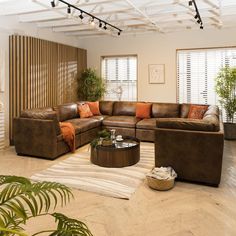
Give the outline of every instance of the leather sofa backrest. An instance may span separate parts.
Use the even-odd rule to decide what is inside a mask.
[[[63,121],[71,119],[77,118],[79,117],[77,105],[76,103],[66,103],[68,104],[59,105],[53,108],[57,112],[59,121]]]
[[[113,109],[114,101],[99,101],[99,108],[102,115],[112,115]]]
[[[23,118],[39,119],[48,120],[53,120],[55,125],[56,133],[57,135],[61,134],[61,131],[59,123],[58,118],[57,112],[55,111],[51,108],[36,108],[38,109],[34,109],[24,110],[22,111],[20,117]],[[33,126],[32,129],[34,128]]]
[[[113,115],[117,116],[121,115],[119,116],[135,116],[136,114],[136,103],[138,102],[134,102],[118,101],[120,102],[115,102],[113,108]]]
[[[180,110],[180,106],[179,104],[171,103],[153,103],[152,106],[152,117],[157,118],[178,118],[179,116]]]
[[[188,115],[190,108],[190,104],[181,104],[180,107],[181,105],[180,110],[180,118],[187,118],[188,116]]]

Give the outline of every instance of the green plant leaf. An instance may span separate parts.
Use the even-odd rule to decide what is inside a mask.
[[[89,68],[85,70],[84,70],[81,75],[79,79],[78,77],[78,98],[79,100],[90,101],[95,101],[100,100],[106,91],[106,87],[104,82],[102,78],[97,75],[95,70],[90,68]]]
[[[82,222],[75,219],[69,218],[66,216],[60,213],[53,213],[52,215],[58,223],[57,230],[50,234],[50,236],[60,236],[58,235],[73,236],[77,235],[80,236],[92,236],[92,234],[86,225]]]

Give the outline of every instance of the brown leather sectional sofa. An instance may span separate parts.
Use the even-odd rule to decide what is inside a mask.
[[[75,127],[76,137],[76,147],[79,147],[89,142],[95,138],[99,130],[104,128],[115,129],[117,134],[136,137],[143,141],[150,141],[155,142],[155,166],[172,166],[176,171],[180,179],[202,182],[214,185],[218,185],[220,180],[223,150],[223,132],[221,124],[219,120],[219,109],[215,106],[209,106],[202,120],[187,119],[190,104],[160,103],[152,103],[151,114],[151,118],[147,119],[140,119],[135,117],[136,109],[136,102],[126,102],[100,101],[99,104],[101,115],[88,118],[79,118],[77,110],[77,105],[81,102],[61,105],[53,108],[47,108],[26,110],[22,112],[20,117],[14,119],[14,140],[16,151],[19,155],[26,155],[54,159],[63,154],[69,152],[69,148],[62,138],[59,125],[59,121],[64,121],[69,122]]]

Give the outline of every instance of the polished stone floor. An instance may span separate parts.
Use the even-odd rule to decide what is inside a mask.
[[[124,200],[101,196],[94,193],[72,190],[76,198],[64,208],[57,208],[58,211],[83,221],[87,224],[95,236],[199,236],[236,236],[236,141],[226,141],[225,146],[223,164],[222,180],[219,188],[210,187],[187,183],[177,182],[175,188],[170,191],[164,192],[160,192],[149,189],[145,182],[138,188],[136,192],[130,200]],[[13,147],[0,152],[0,174],[22,175],[28,177],[34,173],[44,169],[68,157],[68,154],[54,161],[50,161],[41,159],[17,156]],[[27,225],[28,232],[31,233],[48,228],[52,228],[55,223],[49,218],[41,217],[40,219],[34,220]],[[84,146],[81,150],[88,147]]]

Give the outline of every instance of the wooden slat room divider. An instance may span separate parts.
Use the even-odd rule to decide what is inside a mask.
[[[26,36],[13,35],[9,37],[10,53],[9,71],[10,79],[10,104],[9,121],[10,143],[13,144],[13,128],[12,124],[13,118],[19,116],[21,111],[25,109],[54,106],[62,103],[73,102],[77,100],[77,78],[87,66],[87,54],[86,50],[53,42]]]

